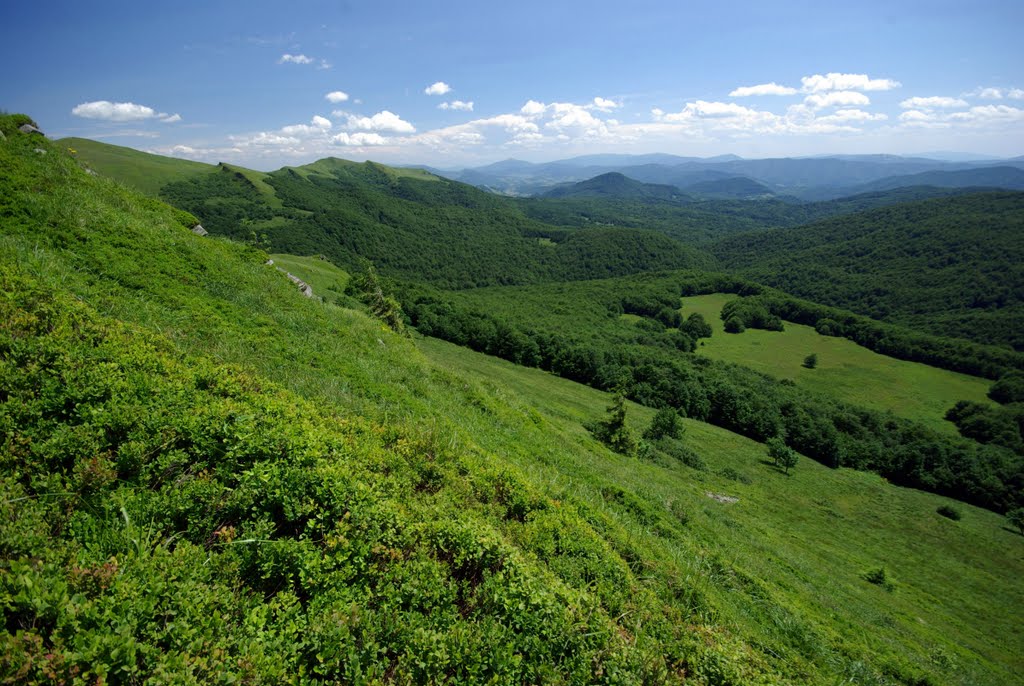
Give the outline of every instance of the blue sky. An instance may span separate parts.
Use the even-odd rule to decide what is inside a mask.
[[[851,153],[968,152],[1007,157],[1024,155],[1024,2],[965,1],[807,2],[461,2],[183,2],[50,2],[41,11],[24,2],[5,9],[0,38],[5,73],[0,84],[0,108],[30,113],[50,136],[76,135],[203,161],[229,161],[264,170],[330,156],[453,168],[510,158],[544,161],[582,154],[663,152],[701,156],[731,153],[749,157]]]

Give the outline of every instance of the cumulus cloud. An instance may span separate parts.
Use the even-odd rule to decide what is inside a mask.
[[[738,87],[728,94],[732,97],[765,96],[768,95],[792,95],[798,92],[795,88],[780,85],[774,82],[750,86]]]
[[[814,121],[821,123],[858,122],[880,121],[888,119],[887,115],[880,113],[872,113],[857,109],[840,109],[829,115],[820,117],[816,117]]]
[[[332,123],[326,118],[315,114],[311,121],[314,126],[323,130],[328,130],[332,127]]]
[[[349,95],[342,91],[338,90],[327,93],[324,97],[330,102],[335,104],[344,102],[349,100]]]
[[[362,117],[348,114],[347,124],[349,129],[369,131],[382,131],[400,133],[414,133],[416,129],[412,124],[402,119],[397,115],[389,111],[385,110],[368,117]]]
[[[598,96],[593,99],[593,106],[594,108],[603,112],[609,112],[621,106],[620,104],[612,100],[604,98]]]
[[[84,118],[115,122],[157,120],[166,123],[175,123],[181,121],[180,114],[159,113],[151,107],[129,102],[113,102],[102,100],[82,103],[72,109],[72,114]]]
[[[692,103],[687,103],[679,113],[665,113],[657,108],[651,111],[657,121],[679,122],[697,118],[722,118],[750,116],[760,114],[756,111],[734,103],[714,102],[699,100]]]
[[[330,141],[336,145],[351,146],[378,146],[387,144],[388,140],[377,133],[372,133],[360,132],[351,134],[343,132],[332,137]]]
[[[931,96],[929,97],[912,97],[904,100],[900,103],[900,107],[906,109],[924,109],[947,108],[965,107],[969,104],[962,99],[950,97],[938,96]]]
[[[870,104],[869,98],[862,93],[851,91],[833,91],[824,93],[808,95],[803,102],[808,106],[815,109],[821,109],[827,107],[854,106],[864,106]]]
[[[889,79],[871,79],[865,74],[829,73],[825,75],[817,74],[802,78],[802,91],[810,93],[815,93],[831,91],[848,91],[852,90],[865,91],[883,91],[895,89],[901,86],[900,82]]]
[[[1020,100],[1024,99],[1024,90],[1017,88],[980,87],[972,91],[964,94],[964,96],[973,97],[979,97],[983,99],[1000,100],[1004,98]]]
[[[442,81],[438,81],[429,86],[424,89],[424,93],[428,95],[444,95],[448,93],[452,90],[451,86]]]
[[[311,57],[301,54],[294,55],[286,53],[278,59],[278,64],[285,64],[289,63],[302,65],[315,63],[315,59]]]
[[[455,100],[450,102],[446,101],[438,105],[438,108],[444,110],[473,111],[474,105],[473,101],[467,101]]]
[[[520,111],[523,114],[527,116],[533,117],[542,115],[546,111],[546,106],[542,103],[532,100],[528,100],[522,107]]]

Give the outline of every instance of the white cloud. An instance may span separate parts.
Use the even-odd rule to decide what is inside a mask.
[[[862,93],[851,91],[833,91],[828,93],[807,95],[803,103],[815,109],[821,109],[827,107],[850,106],[864,106],[870,104],[869,98]]]
[[[141,121],[152,119],[156,119],[164,123],[175,123],[181,121],[180,115],[174,114],[159,113],[150,107],[129,102],[113,102],[103,100],[83,103],[78,105],[72,109],[72,114],[84,118],[116,122]]]
[[[765,96],[768,95],[792,95],[798,92],[795,88],[780,85],[774,82],[750,86],[738,87],[728,94],[732,97]]]
[[[474,105],[473,101],[466,102],[459,100],[455,100],[450,102],[443,102],[437,106],[440,109],[446,110],[469,111],[473,111]]]
[[[323,130],[328,130],[332,127],[332,123],[328,119],[318,115],[315,115],[311,121],[314,126]]]
[[[298,145],[301,141],[297,137],[290,135],[281,135],[277,133],[269,132],[260,132],[252,136],[243,140],[244,144],[281,146],[286,145]]]
[[[444,82],[438,81],[424,89],[424,93],[428,95],[444,95],[448,93],[452,90],[451,86]]]
[[[912,97],[902,101],[900,107],[906,109],[924,109],[947,108],[965,107],[969,104],[962,99],[942,96],[931,96],[929,97]]]
[[[288,136],[312,136],[326,132],[332,127],[332,123],[327,119],[316,114],[311,120],[311,124],[302,124],[290,125],[282,127],[280,132]]]
[[[840,109],[829,115],[821,117],[816,117],[814,121],[820,123],[860,122],[879,121],[888,119],[887,115],[880,113],[872,113],[857,109]]]
[[[288,63],[299,64],[311,64],[316,60],[303,54],[294,55],[286,53],[282,55],[278,61],[278,64],[284,64]]]
[[[612,100],[604,98],[598,96],[593,99],[593,107],[603,112],[609,112],[621,106],[620,104]]]
[[[474,120],[467,124],[471,126],[494,126],[501,127],[510,132],[538,132],[539,128],[536,123],[524,116],[510,113],[487,118]]]
[[[325,95],[325,99],[334,104],[340,103],[349,100],[349,95],[341,90],[329,92]]]
[[[697,118],[722,118],[750,116],[760,114],[756,111],[734,103],[712,102],[700,100],[692,103],[687,103],[679,113],[665,113],[659,109],[652,110],[656,120],[671,122],[679,122]]]
[[[957,112],[949,115],[948,119],[952,121],[961,122],[969,124],[983,124],[995,122],[1013,122],[1024,121],[1024,110],[1006,105],[984,105],[982,106],[975,106],[964,112]]]
[[[329,61],[325,59],[321,59],[317,69],[324,70],[331,69],[332,65]]]
[[[385,131],[399,133],[415,133],[415,127],[410,123],[403,120],[397,115],[389,111],[385,110],[375,114],[371,117],[363,117],[348,115],[348,128],[352,129],[370,131]]]
[[[1005,98],[1020,100],[1024,99],[1024,90],[1017,88],[980,87],[972,91],[962,95],[972,97],[979,97],[983,99],[998,100]]]
[[[524,104],[520,110],[521,113],[527,116],[534,117],[542,115],[546,111],[546,106],[542,103],[532,100],[528,100],[526,104]]]
[[[348,146],[378,146],[387,144],[389,140],[376,133],[366,133],[362,132],[351,134],[343,132],[332,137],[330,140],[333,144]]]
[[[864,91],[882,91],[895,89],[901,86],[900,82],[889,79],[871,79],[864,74],[829,73],[825,75],[817,74],[802,78],[802,91],[811,93],[855,90]]]

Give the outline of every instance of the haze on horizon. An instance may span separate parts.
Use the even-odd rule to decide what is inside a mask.
[[[412,2],[349,3],[183,2],[170,9],[137,2],[110,2],[96,7],[59,0],[45,19],[27,6],[10,7],[0,32],[0,48],[10,69],[0,90],[0,108],[31,114],[51,137],[80,136],[159,153],[210,162],[225,161],[260,169],[307,163],[326,156],[453,169],[511,158],[540,162],[598,153],[637,154],[656,152],[699,157],[734,154],[749,158],[833,154],[924,154],[947,151],[1003,158],[1024,154],[1024,49],[1017,33],[1024,20],[1024,4],[1017,2],[865,2],[835,7],[820,3],[721,2],[687,7],[682,3],[640,2],[627,8],[608,2],[559,4],[528,2],[492,7],[461,1],[434,7]]]

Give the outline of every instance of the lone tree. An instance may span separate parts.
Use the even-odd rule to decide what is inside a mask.
[[[675,409],[666,406],[658,410],[647,429],[643,432],[643,438],[650,440],[657,440],[664,437],[675,438],[679,438],[684,431],[684,427],[680,420],[679,414]]]
[[[771,437],[767,442],[769,455],[772,458],[775,465],[784,469],[784,472],[788,475],[789,469],[795,467],[798,461],[798,454],[791,448],[786,445],[783,438],[779,436]]]
[[[612,404],[607,408],[607,417],[602,421],[597,423],[593,430],[596,437],[616,452],[631,456],[635,455],[638,447],[638,442],[634,434],[626,425],[626,400],[624,392],[621,388],[615,391]]]
[[[395,332],[400,333],[405,333],[403,316],[400,303],[391,295],[385,292],[384,287],[372,264],[367,263],[364,272],[354,277],[346,290],[357,296],[363,303],[367,305],[372,315],[380,320]]]
[[[1020,530],[1021,535],[1024,535],[1024,508],[1017,508],[1007,512],[1006,516],[1009,522]]]
[[[811,353],[805,357],[803,361],[803,365],[805,368],[812,369],[816,368],[818,362],[818,358],[816,353]]]

